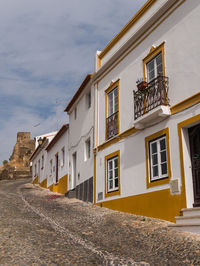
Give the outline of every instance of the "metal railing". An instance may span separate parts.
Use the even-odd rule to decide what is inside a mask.
[[[166,77],[159,75],[158,77],[149,82],[147,87],[142,90],[134,91],[133,90],[134,98],[134,118],[135,120],[140,117],[157,107],[161,105],[169,105],[168,92],[168,77]]]
[[[106,119],[106,135],[107,139],[109,139],[118,134],[118,111],[117,111]]]

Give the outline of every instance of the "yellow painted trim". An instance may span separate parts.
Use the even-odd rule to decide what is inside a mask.
[[[99,58],[102,59],[115,44],[120,40],[133,25],[146,13],[149,9],[157,0],[148,0],[143,6],[134,16],[123,28],[115,37],[103,50],[99,55]]]
[[[137,129],[134,127],[133,127],[129,129],[114,137],[106,142],[105,142],[97,147],[98,151],[104,150],[106,148],[116,143],[125,138],[126,138],[131,135],[139,131],[139,129]]]
[[[148,188],[152,187],[169,183],[171,176],[171,169],[170,152],[169,135],[169,128],[166,128],[149,136],[145,138],[145,143],[146,161],[146,176],[147,188]],[[149,141],[150,141],[157,138],[163,136],[161,135],[166,135],[167,147],[167,153],[168,171],[168,177],[164,179],[158,180],[151,182],[150,180],[150,176],[149,171],[150,173],[149,164],[149,149],[148,145]]]
[[[117,66],[123,59],[127,56],[150,35],[154,30],[162,24],[162,22],[166,20],[177,8],[183,4],[186,0],[182,0],[170,13],[163,18],[161,16],[156,20],[154,24],[160,20],[161,18],[161,21],[156,25],[150,31],[148,30],[152,27],[151,26],[144,31],[135,41],[136,45],[133,46],[133,44],[129,45],[124,51],[123,54],[118,56],[115,61],[117,63],[113,63],[111,67],[109,65],[103,72],[101,78],[98,78],[98,82],[101,80]],[[178,0],[165,12],[167,13],[179,0]],[[95,81],[95,76],[94,79]]]
[[[38,176],[36,176],[32,183],[34,184],[38,184]]]
[[[116,151],[106,156],[105,157],[105,198],[110,197],[117,195],[120,195],[121,194],[120,175],[120,150],[119,150],[117,151]],[[116,156],[118,156],[118,179],[119,189],[116,191],[112,192],[108,192],[107,189],[107,160],[112,158]]]
[[[174,114],[183,110],[191,106],[200,102],[200,92],[199,92],[195,94],[188,98],[187,98],[180,102],[170,108],[171,112],[171,114]]]
[[[101,60],[99,55],[97,53],[97,71],[101,66]]]
[[[146,64],[158,54],[161,52],[162,54],[162,60],[163,72],[163,76],[165,76],[165,59],[164,46],[165,42],[161,43],[160,45],[156,47],[152,46],[148,54],[143,60],[143,70],[144,80],[148,81],[147,80],[146,71]]]
[[[47,188],[47,179],[44,179],[40,184],[41,187],[46,188]]]
[[[98,117],[99,113],[98,115],[99,109],[98,103],[99,99],[99,95],[97,94],[99,94],[98,83],[97,81],[97,90],[96,94],[97,92],[96,105],[96,146],[98,146],[98,129],[99,131],[98,124],[99,122]]]
[[[119,107],[119,83],[120,79],[119,79],[114,82],[111,81],[110,85],[109,86],[105,91],[105,140],[107,140],[107,125],[106,121],[107,123],[108,111],[108,106],[107,104],[108,94],[117,87],[118,89],[118,135],[120,131],[119,132],[120,127],[119,125],[120,121],[119,116],[120,116]]]
[[[185,204],[183,203],[181,195],[171,195],[170,189],[163,189],[165,190],[160,190],[146,193],[127,197],[121,197],[117,199],[110,200],[101,202],[96,204],[103,207],[134,214],[156,218],[170,221],[175,223],[175,216],[179,216],[182,208],[185,208]]]
[[[65,194],[68,190],[68,174],[65,175],[59,179],[57,184],[53,184],[48,187],[49,190],[53,192],[56,192],[61,194]]]
[[[200,114],[199,114],[195,116],[185,120],[179,123],[178,123],[177,127],[178,127],[179,147],[180,151],[180,161],[181,171],[182,189],[182,195],[185,206],[186,204],[186,199],[185,182],[185,176],[184,165],[183,152],[182,135],[182,130],[184,127],[188,127],[190,125],[192,126],[193,123],[200,122]]]
[[[94,191],[93,195],[94,193],[94,204],[96,204],[96,149],[93,150],[94,156],[94,188],[93,193]]]

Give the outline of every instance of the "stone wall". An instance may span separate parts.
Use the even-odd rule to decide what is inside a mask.
[[[13,149],[12,155],[10,157],[9,162],[1,166],[0,167],[0,180],[3,179],[14,179],[27,177],[31,177],[30,164],[29,158],[34,151],[35,147],[35,141],[31,139],[30,132],[18,132],[17,135],[17,141]]]

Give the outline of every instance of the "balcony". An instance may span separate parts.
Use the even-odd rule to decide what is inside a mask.
[[[169,102],[168,95],[168,77],[166,77],[159,75],[158,77],[149,82],[145,88],[135,91],[133,91],[134,97],[134,117],[135,121],[134,126],[139,129],[143,128],[148,125],[152,123],[161,121],[162,117],[169,116],[170,114]]]
[[[106,136],[107,140],[113,137],[118,134],[118,111],[117,111],[106,119]]]

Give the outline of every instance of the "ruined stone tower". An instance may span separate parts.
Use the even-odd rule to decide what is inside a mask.
[[[17,135],[17,141],[13,149],[13,150],[12,154],[10,158],[10,162],[7,163],[2,166],[0,166],[0,179],[14,179],[18,178],[29,177],[31,176],[30,169],[30,164],[29,159],[34,150],[35,146],[35,141],[31,139],[30,132],[18,132]]]

